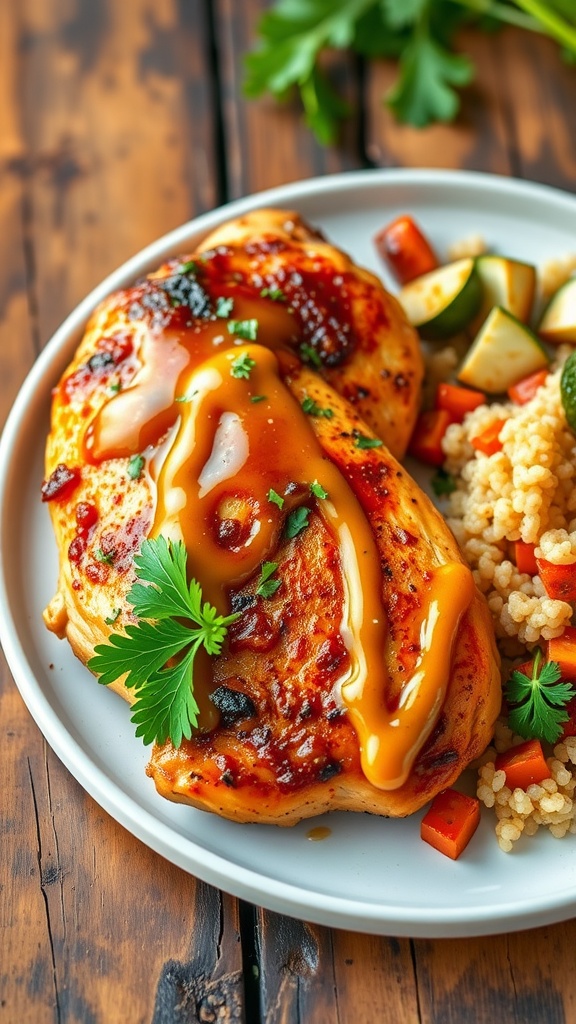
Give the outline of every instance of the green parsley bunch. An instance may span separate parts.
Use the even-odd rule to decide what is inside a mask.
[[[264,14],[259,25],[260,47],[246,57],[245,93],[252,98],[267,92],[282,99],[293,86],[299,91],[307,122],[321,143],[334,142],[338,121],[350,112],[319,65],[321,54],[327,48],[353,51],[362,58],[384,57],[398,59],[398,78],[385,99],[398,120],[421,128],[435,121],[451,121],[459,109],[458,90],[472,81],[474,68],[469,56],[455,52],[454,40],[457,30],[466,23],[488,30],[504,22],[547,35],[560,44],[567,59],[576,60],[576,0],[277,0],[271,9]]]

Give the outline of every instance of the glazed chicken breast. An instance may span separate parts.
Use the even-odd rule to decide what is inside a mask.
[[[193,253],[169,262],[141,282],[108,298],[95,312],[74,358],[55,390],[42,496],[49,506],[60,553],[59,589],[45,612],[46,626],[67,639],[84,664],[137,621],[129,597],[145,539],[185,546],[189,576],[200,583],[203,598],[221,615],[235,614],[217,657],[200,652],[194,663],[193,685],[199,720],[177,746],[169,734],[157,736],[147,771],[163,796],[237,820],[287,825],[328,810],[345,809],[400,816],[412,813],[449,784],[488,743],[501,700],[498,663],[488,611],[444,521],[392,453],[403,454],[418,408],[422,366],[417,340],[396,302],[373,277],[312,231],[294,212],[261,210],[221,227]],[[132,703],[138,695],[121,670],[110,686]]]

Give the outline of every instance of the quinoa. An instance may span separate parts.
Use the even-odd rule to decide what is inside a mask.
[[[463,423],[449,425],[444,438],[445,468],[456,480],[456,489],[449,499],[446,517],[473,572],[477,586],[485,594],[494,622],[497,639],[510,641],[508,652],[514,654],[514,645],[533,645],[561,634],[573,615],[572,604],[549,598],[539,577],[519,572],[514,561],[514,541],[536,545],[535,555],[555,564],[576,563],[576,439],[567,424],[560,396],[561,365],[568,352],[559,351],[557,365],[531,401],[523,405],[506,402],[483,405],[466,416]],[[472,440],[497,420],[505,421],[499,433],[502,450],[487,456],[474,448]]]

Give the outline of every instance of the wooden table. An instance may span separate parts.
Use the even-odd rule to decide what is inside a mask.
[[[251,43],[263,0],[122,0],[0,0],[0,414],[3,420],[31,363],[60,321],[103,276],[158,235],[228,199],[291,180],[373,165],[462,167],[524,177],[573,190],[576,182],[576,74],[561,62],[554,44],[511,30],[489,37],[473,33],[462,39],[479,66],[457,124],[420,132],[396,125],[379,101],[394,72],[386,63],[359,68],[354,61],[340,60],[335,70],[357,113],[337,146],[323,150],[314,141],[290,104],[281,110],[268,100],[246,103],[241,96],[242,55]],[[309,925],[240,903],[168,864],[126,832],[90,799],[54,756],[31,719],[3,663],[0,679],[2,811],[0,873],[0,1020],[10,1024],[144,1022],[163,1024],[221,1021],[322,1024],[326,1022],[548,1022],[576,1021],[575,922],[492,938],[434,941],[371,937]]]

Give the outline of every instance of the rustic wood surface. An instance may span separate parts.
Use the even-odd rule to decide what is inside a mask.
[[[316,144],[290,104],[280,110],[268,99],[246,103],[241,94],[242,54],[251,43],[264,0],[0,0],[0,415],[2,422],[31,363],[58,323],[95,283],[145,244],[189,218],[228,199],[294,179],[372,165],[465,167],[525,177],[573,190],[576,182],[576,76],[547,41],[510,30],[490,38],[471,33],[463,40],[479,65],[476,81],[467,92],[458,123],[421,132],[396,125],[380,101],[394,70],[384,62],[361,68],[352,60],[336,60],[333,69],[357,112],[337,145],[326,151]],[[576,1022],[575,922],[494,938],[428,941],[363,936],[294,921],[238,902],[171,866],[128,834],[88,797],[55,757],[35,727],[2,661],[0,669],[0,772],[3,793],[0,814],[0,1020],[13,1024],[109,1024],[115,1022],[169,1024],[217,1021],[280,1024],[458,1022]]]

